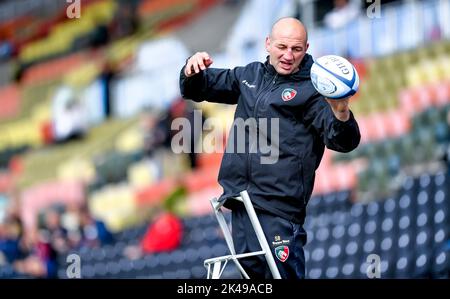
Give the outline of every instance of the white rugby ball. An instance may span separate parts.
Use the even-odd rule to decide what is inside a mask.
[[[310,75],[312,83],[316,90],[325,97],[332,99],[342,99],[353,95],[357,92],[359,85],[359,77],[355,68],[349,61],[342,57],[334,55],[327,55],[316,59],[315,60],[311,68]]]

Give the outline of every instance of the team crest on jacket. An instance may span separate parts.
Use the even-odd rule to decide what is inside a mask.
[[[287,246],[279,246],[275,248],[275,254],[278,259],[282,262],[284,262],[288,259],[289,255],[289,247]]]
[[[282,97],[283,101],[288,101],[292,99],[296,96],[297,92],[297,91],[291,88],[285,88],[282,93]]]

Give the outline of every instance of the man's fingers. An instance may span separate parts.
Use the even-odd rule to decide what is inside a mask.
[[[206,67],[209,67],[213,62],[213,61],[209,56],[204,62]]]
[[[199,57],[197,60],[197,63],[199,67],[201,70],[205,70],[206,68],[204,63],[203,58]]]
[[[339,99],[340,100],[332,99],[325,98],[328,103],[334,108],[336,109],[340,108],[341,109],[349,106],[349,98]]]
[[[191,76],[191,71],[192,65],[189,61],[188,59],[188,61],[185,68],[185,74],[189,76],[190,74]]]
[[[199,73],[200,69],[199,71],[198,62],[197,61],[193,61],[193,67],[194,71],[196,74]]]
[[[185,72],[187,76],[191,76],[200,72],[204,70],[210,66],[213,62],[208,53],[204,52],[198,52],[192,56],[188,61],[186,65],[186,69]]]

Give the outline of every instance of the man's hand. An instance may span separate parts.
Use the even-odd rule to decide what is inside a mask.
[[[213,60],[211,59],[209,54],[205,52],[197,52],[197,53],[190,57],[187,62],[186,65],[184,72],[186,76],[186,77],[190,77],[209,67],[213,62]]]
[[[340,99],[341,100],[336,100],[325,98],[330,105],[333,112],[336,118],[344,122],[348,120],[350,118],[349,101],[349,96],[348,98]]]

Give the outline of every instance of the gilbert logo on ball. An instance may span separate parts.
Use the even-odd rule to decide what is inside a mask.
[[[334,55],[326,55],[315,60],[311,68],[310,74],[312,83],[316,90],[325,97],[332,99],[342,99],[353,95],[357,92],[359,85],[359,77],[357,72],[353,65],[349,61],[342,57]]]

